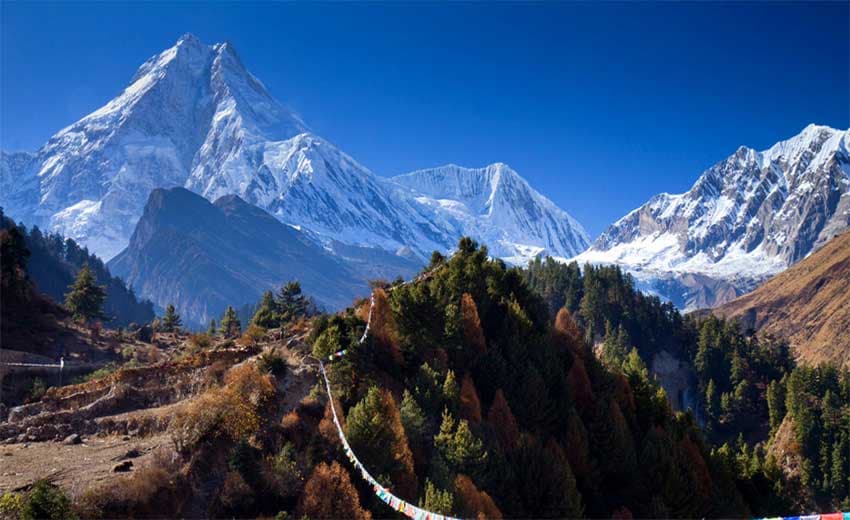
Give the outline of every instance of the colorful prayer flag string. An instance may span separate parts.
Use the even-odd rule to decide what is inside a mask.
[[[346,456],[364,480],[370,484],[376,496],[395,510],[410,518],[417,520],[460,520],[455,518],[425,510],[408,503],[394,495],[375,480],[357,458],[347,441],[338,419],[333,401],[330,384],[324,369],[324,364],[320,361],[320,370],[323,377],[330,402],[334,424],[336,428]],[[340,357],[345,354],[345,349],[330,356],[331,360],[335,356]]]

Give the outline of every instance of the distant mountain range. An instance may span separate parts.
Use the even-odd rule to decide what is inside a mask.
[[[810,125],[799,134],[762,152],[741,146],[732,156],[706,170],[687,193],[674,195],[662,193],[614,223],[576,261],[619,264],[634,274],[644,289],[658,293],[685,309],[709,307],[728,301],[807,256],[850,226],[850,131]]]
[[[307,124],[273,98],[258,79],[248,72],[230,43],[207,46],[188,33],[170,48],[144,62],[121,95],[55,135],[37,152],[0,152],[0,203],[13,218],[71,237],[125,273],[139,293],[162,307],[177,295],[131,254],[151,255],[151,244],[133,239],[150,194],[157,189],[184,188],[213,202],[230,195],[266,213],[297,233],[297,241],[345,271],[353,270],[356,285],[371,277],[394,277],[424,264],[432,250],[450,251],[465,234],[487,244],[490,254],[519,266],[538,256],[621,265],[636,277],[641,288],[665,297],[684,309],[713,306],[730,300],[801,259],[850,225],[848,131],[810,125],[801,134],[761,152],[745,147],[703,173],[690,191],[680,195],[660,194],[613,224],[593,244],[579,222],[535,190],[516,172],[501,162],[477,169],[448,165],[389,178],[378,176],[308,128]],[[256,281],[278,279],[281,272],[258,273]],[[342,303],[342,298],[325,295],[319,298],[332,307]],[[191,304],[190,314],[204,317],[209,312]]]
[[[260,81],[247,71],[230,43],[206,46],[188,33],[172,47],[146,61],[139,69],[128,87],[108,104],[56,134],[37,153],[4,153],[0,162],[0,204],[19,219],[71,236],[107,261],[126,247],[152,189],[182,186],[213,200],[232,194],[267,211],[284,223],[304,230],[319,243],[375,247],[427,259],[432,250],[449,250],[463,234],[485,239],[494,254],[523,262],[539,253],[570,257],[585,249],[590,240],[581,225],[532,188],[512,170],[501,163],[476,171],[452,166],[410,174],[393,180],[377,176],[325,140],[311,133],[304,122],[272,98]]]

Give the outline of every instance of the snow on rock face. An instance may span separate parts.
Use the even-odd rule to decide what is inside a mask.
[[[378,177],[323,139],[311,133],[301,119],[272,98],[260,81],[247,71],[230,43],[208,46],[187,33],[174,46],[149,59],[138,70],[128,87],[108,104],[54,135],[36,154],[2,154],[0,203],[16,218],[67,234],[108,261],[126,246],[152,189],[182,186],[213,200],[232,193],[276,216],[280,220],[307,233],[330,248],[335,243],[380,248],[425,260],[433,249],[447,250],[455,246],[459,237],[466,233],[492,246],[493,254],[521,263],[542,252],[570,256],[588,245],[586,232],[571,217],[536,192],[510,168],[500,164],[477,170],[449,167],[417,172],[392,180]],[[435,193],[425,180],[439,172],[458,187],[453,193]],[[415,191],[421,177],[423,193]]]
[[[402,186],[401,195],[409,198],[433,213],[435,219],[453,231],[454,236],[468,235],[486,244],[493,255],[516,264],[523,264],[537,255],[572,256],[584,250],[589,243],[589,238],[580,224],[549,200],[531,188],[529,184],[507,165],[499,163],[482,168],[473,169],[450,165],[418,171],[395,177],[391,180]]]
[[[705,171],[688,192],[676,195],[660,194],[611,225],[577,261],[620,264],[648,283],[695,274],[730,282],[741,291],[751,288],[755,282],[781,271],[804,257],[850,226],[850,131],[809,124],[801,133],[762,152],[742,147],[733,155]],[[692,295],[681,294],[687,309],[698,306]],[[722,298],[701,300],[703,306],[723,303]]]

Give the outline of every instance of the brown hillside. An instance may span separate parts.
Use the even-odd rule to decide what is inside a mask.
[[[754,328],[762,332],[783,336],[789,340],[799,361],[812,364],[830,361],[850,367],[850,232],[845,232],[799,263],[768,281],[754,291],[716,309],[716,313],[729,317],[739,318],[744,328]]]

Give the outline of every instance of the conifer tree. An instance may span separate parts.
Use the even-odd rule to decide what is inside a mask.
[[[238,336],[241,332],[241,323],[235,311],[232,306],[228,306],[225,311],[220,323],[220,333],[227,338],[232,338]]]
[[[401,421],[407,436],[411,444],[422,447],[424,443],[427,429],[426,418],[422,409],[409,391],[404,389],[400,411]]]
[[[706,389],[705,401],[706,405],[706,412],[709,418],[712,420],[717,417],[719,410],[719,400],[716,387],[713,379],[709,379]]]
[[[277,307],[271,290],[264,292],[264,293],[258,308],[251,320],[253,324],[266,329],[274,328],[280,326],[280,320],[277,311]]]
[[[490,424],[495,430],[500,444],[503,450],[507,452],[513,451],[516,447],[519,437],[519,429],[515,418],[507,402],[501,389],[497,389],[487,419]]]
[[[784,386],[780,381],[774,380],[769,383],[767,390],[767,403],[768,407],[770,428],[772,432],[777,430],[785,415],[785,403]]]
[[[458,402],[460,393],[460,389],[457,383],[455,375],[453,371],[449,370],[443,383],[442,390],[443,398],[451,410],[457,410]]]
[[[364,398],[349,410],[345,427],[346,436],[353,450],[376,475],[389,475],[401,495],[411,500],[416,493],[417,480],[413,467],[413,458],[398,409],[390,392],[383,391],[376,386],[371,386]]]
[[[106,291],[105,287],[97,285],[93,274],[87,263],[78,272],[74,283],[69,287],[70,291],[66,294],[65,305],[76,321],[87,322],[94,319],[102,319],[106,317],[103,312],[102,308],[106,297]]]
[[[161,322],[161,327],[164,332],[179,332],[182,326],[181,319],[173,304],[170,304],[166,307],[166,311]]]
[[[481,409],[480,402],[473,380],[467,372],[462,381],[459,397],[459,412],[461,417],[468,420],[473,424],[477,424],[481,422]]]
[[[280,290],[276,302],[278,315],[281,323],[286,323],[298,318],[306,315],[308,306],[306,298],[302,293],[300,282],[296,281],[290,281],[283,286]]]
[[[485,339],[480,320],[476,304],[472,297],[469,293],[464,293],[461,298],[461,312],[463,339],[466,347],[471,349],[473,353],[478,354],[483,353],[486,348]]]
[[[218,331],[217,332],[216,320],[211,318],[210,323],[207,332],[207,334],[211,336],[215,336],[216,335]]]
[[[330,466],[323,462],[316,466],[306,483],[298,507],[298,512],[305,517],[312,518],[349,518],[357,520],[371,520],[371,513],[361,507],[357,491],[352,482],[347,471],[337,462],[333,462]]]
[[[442,490],[437,487],[430,480],[426,480],[424,499],[420,501],[420,507],[425,510],[444,515],[452,515],[455,509],[455,499],[453,494],[447,490]]]
[[[434,438],[434,446],[448,465],[450,470],[456,473],[464,473],[474,476],[480,475],[484,468],[487,458],[487,453],[481,440],[475,437],[466,420],[456,421],[448,411],[444,410],[440,431]]]

